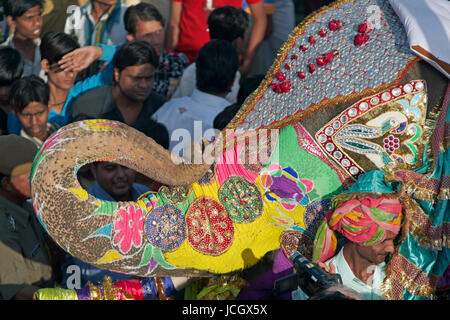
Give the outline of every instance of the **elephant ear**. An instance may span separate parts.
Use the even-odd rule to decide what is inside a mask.
[[[297,26],[279,51],[278,56],[258,88],[246,101],[244,105],[227,128],[236,129],[237,133],[264,128],[280,128],[299,120],[322,108],[346,101],[355,100],[398,82],[406,73],[410,64],[417,58],[410,49],[406,33],[401,22],[388,1],[372,0],[358,0],[354,1],[336,1],[309,16],[304,22]],[[359,32],[366,26],[365,33]],[[361,37],[366,40],[362,42],[358,41]]]

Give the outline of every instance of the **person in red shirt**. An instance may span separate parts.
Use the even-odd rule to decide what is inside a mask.
[[[166,49],[182,52],[188,57],[191,62],[195,61],[195,57],[198,51],[204,44],[210,40],[207,24],[207,20],[209,13],[217,7],[228,6],[243,7],[243,0],[172,0],[171,11],[166,36]],[[264,2],[261,0],[246,0],[253,19],[253,27],[250,36],[245,56],[241,63],[239,70],[243,76],[247,75],[249,72],[258,48],[265,35],[267,23],[267,19],[264,7]]]

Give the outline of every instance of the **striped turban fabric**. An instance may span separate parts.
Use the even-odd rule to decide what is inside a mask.
[[[396,198],[374,198],[370,196],[366,196],[361,200],[353,199],[344,201],[337,196],[332,203],[334,209],[330,210],[324,220],[319,227],[315,238],[313,252],[313,260],[316,261],[324,262],[334,256],[337,244],[337,237],[335,232],[341,233],[344,237],[353,242],[367,246],[371,246],[384,240],[386,231],[399,232],[402,218],[402,206],[400,201]]]

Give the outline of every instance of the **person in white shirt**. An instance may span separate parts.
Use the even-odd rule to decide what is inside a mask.
[[[225,6],[213,10],[208,18],[208,27],[211,39],[218,39],[227,40],[236,47],[239,55],[242,55],[244,50],[246,40],[246,36],[249,25],[249,19],[248,15],[243,9],[229,6]],[[179,84],[172,97],[173,98],[178,98],[191,95],[196,87],[196,72],[195,63],[191,63],[184,71]],[[231,90],[225,97],[229,102],[231,104],[236,103],[239,90],[239,85],[241,77],[239,70],[237,70]]]
[[[231,104],[224,98],[229,92],[233,83],[236,72],[239,66],[238,54],[236,49],[229,41],[221,40],[211,40],[200,49],[195,62],[196,68],[196,88],[190,96],[175,99],[173,98],[167,102],[153,115],[153,119],[165,126],[169,132],[170,142],[169,150],[176,154],[181,156],[180,152],[185,144],[189,144],[192,141],[201,142],[201,137],[212,138],[213,134],[206,132],[209,129],[213,129],[213,123],[216,116],[226,107]]]
[[[336,196],[332,199],[332,207],[317,231],[314,243],[312,260],[316,262],[328,272],[340,274],[344,286],[357,292],[366,300],[379,300],[383,299],[381,288],[386,276],[385,270],[386,262],[395,251],[394,242],[400,232],[403,216],[402,204],[395,193],[384,183],[384,172],[377,170],[365,174],[348,190],[343,194]],[[305,300],[305,294],[300,288],[292,293],[292,299]],[[339,251],[338,248],[342,242],[346,242]]]

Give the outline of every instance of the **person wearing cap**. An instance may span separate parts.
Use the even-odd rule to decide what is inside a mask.
[[[328,272],[340,274],[344,286],[357,292],[363,296],[365,300],[382,300],[381,286],[386,276],[385,271],[386,262],[390,255],[394,253],[394,242],[400,231],[402,219],[402,204],[393,190],[384,180],[384,171],[371,171],[360,177],[358,181],[348,190],[343,194],[333,197],[331,210],[327,214],[317,231],[313,248],[313,261],[316,262]],[[304,300],[308,298],[300,288],[292,293],[292,299]]]
[[[37,219],[31,204],[27,199],[31,198],[30,173],[33,160],[38,149],[32,142],[22,137],[15,135],[0,136],[0,150],[4,153],[0,160],[0,286],[0,300],[23,299],[32,299],[35,291],[44,287],[53,287],[55,282],[44,236],[43,229]]]

